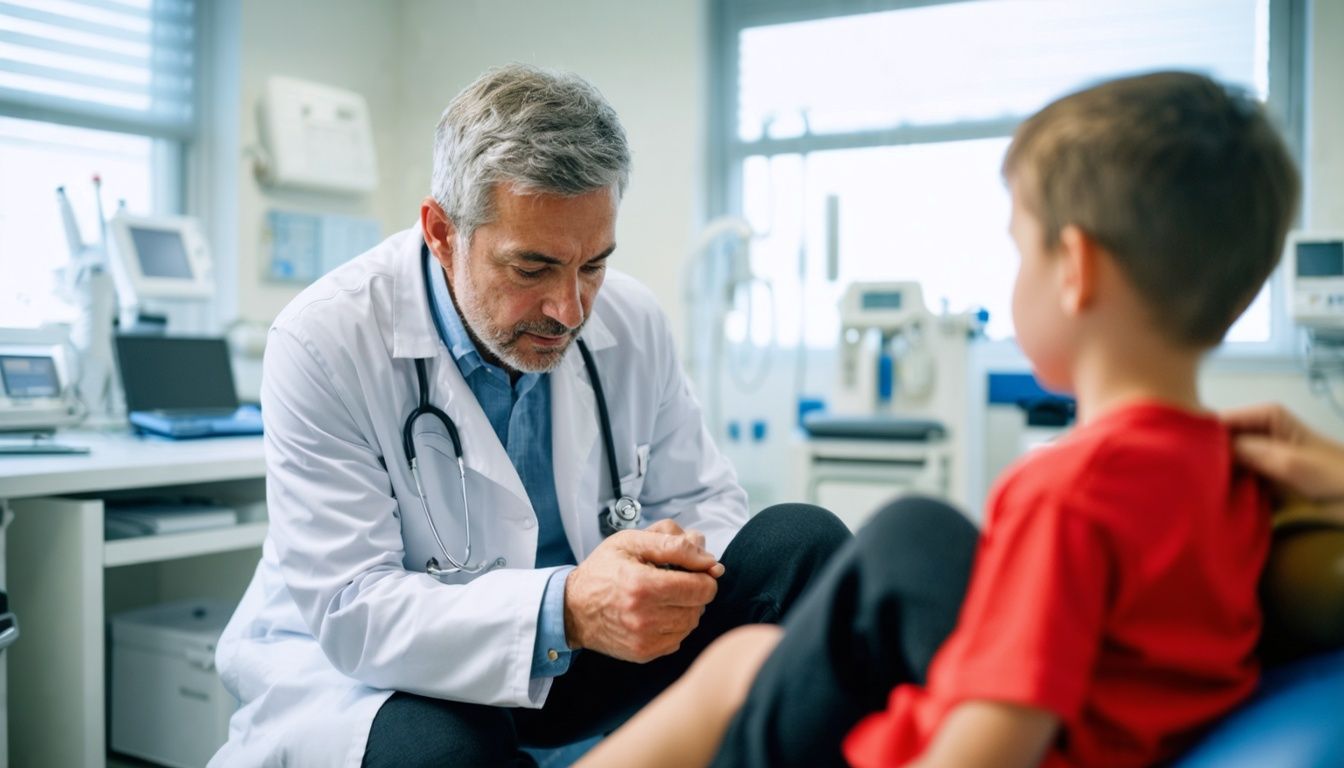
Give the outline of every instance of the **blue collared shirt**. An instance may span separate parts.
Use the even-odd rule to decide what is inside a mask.
[[[564,533],[555,487],[551,448],[552,442],[550,383],[549,374],[526,373],[512,383],[508,371],[484,361],[467,331],[452,301],[442,269],[432,268],[431,308],[441,337],[489,421],[521,479],[538,520],[536,567],[570,566],[558,569],[547,582],[540,608],[531,677],[555,677],[568,671],[572,655],[566,643],[564,620],[564,584],[576,561]]]

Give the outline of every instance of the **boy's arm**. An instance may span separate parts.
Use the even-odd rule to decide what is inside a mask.
[[[1039,765],[1058,731],[1059,718],[1051,712],[1038,708],[988,701],[969,701],[959,705],[948,713],[926,751],[910,768],[977,768],[981,766],[997,768],[1033,768]]]

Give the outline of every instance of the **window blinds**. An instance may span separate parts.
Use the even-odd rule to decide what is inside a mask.
[[[185,139],[194,131],[194,83],[196,63],[196,37],[195,0],[0,0],[0,114],[16,117],[167,138]]]

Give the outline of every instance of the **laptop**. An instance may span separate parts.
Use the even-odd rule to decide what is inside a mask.
[[[256,405],[241,405],[236,394],[227,344],[223,338],[174,337],[124,334],[116,337],[116,352],[130,423],[137,432],[156,434],[178,439],[262,434],[261,410]]]

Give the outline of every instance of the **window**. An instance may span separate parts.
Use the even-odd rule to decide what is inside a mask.
[[[786,0],[723,0],[718,11],[721,86],[715,132],[723,178],[716,181],[719,209],[743,214],[762,236],[753,250],[753,271],[772,280],[780,343],[833,347],[839,327],[836,311],[803,309],[835,306],[845,284],[860,280],[917,280],[932,311],[986,308],[990,338],[1011,338],[1010,295],[1017,257],[1006,231],[1010,203],[998,170],[1010,135],[1020,121],[1058,95],[1101,79],[1155,69],[1191,69],[1246,87],[1266,100],[1294,146],[1301,111],[1292,95],[1302,68],[1289,21],[1302,10],[1294,0],[980,0],[957,2],[790,2]],[[1289,334],[1284,310],[1268,288],[1233,329],[1228,340],[1257,349],[1281,348]],[[768,337],[769,313],[757,313],[759,327],[728,326],[735,339]],[[834,274],[828,274],[828,207],[836,212]]]
[[[56,187],[66,188],[84,242],[98,244],[100,229],[91,179],[101,177],[104,213],[110,217],[120,203],[136,213],[180,212],[184,150],[194,131],[194,87],[196,43],[194,0],[8,0],[0,5],[0,197],[0,326],[27,326],[75,319],[72,297],[64,293],[56,270],[68,264],[70,251],[57,202]]]

